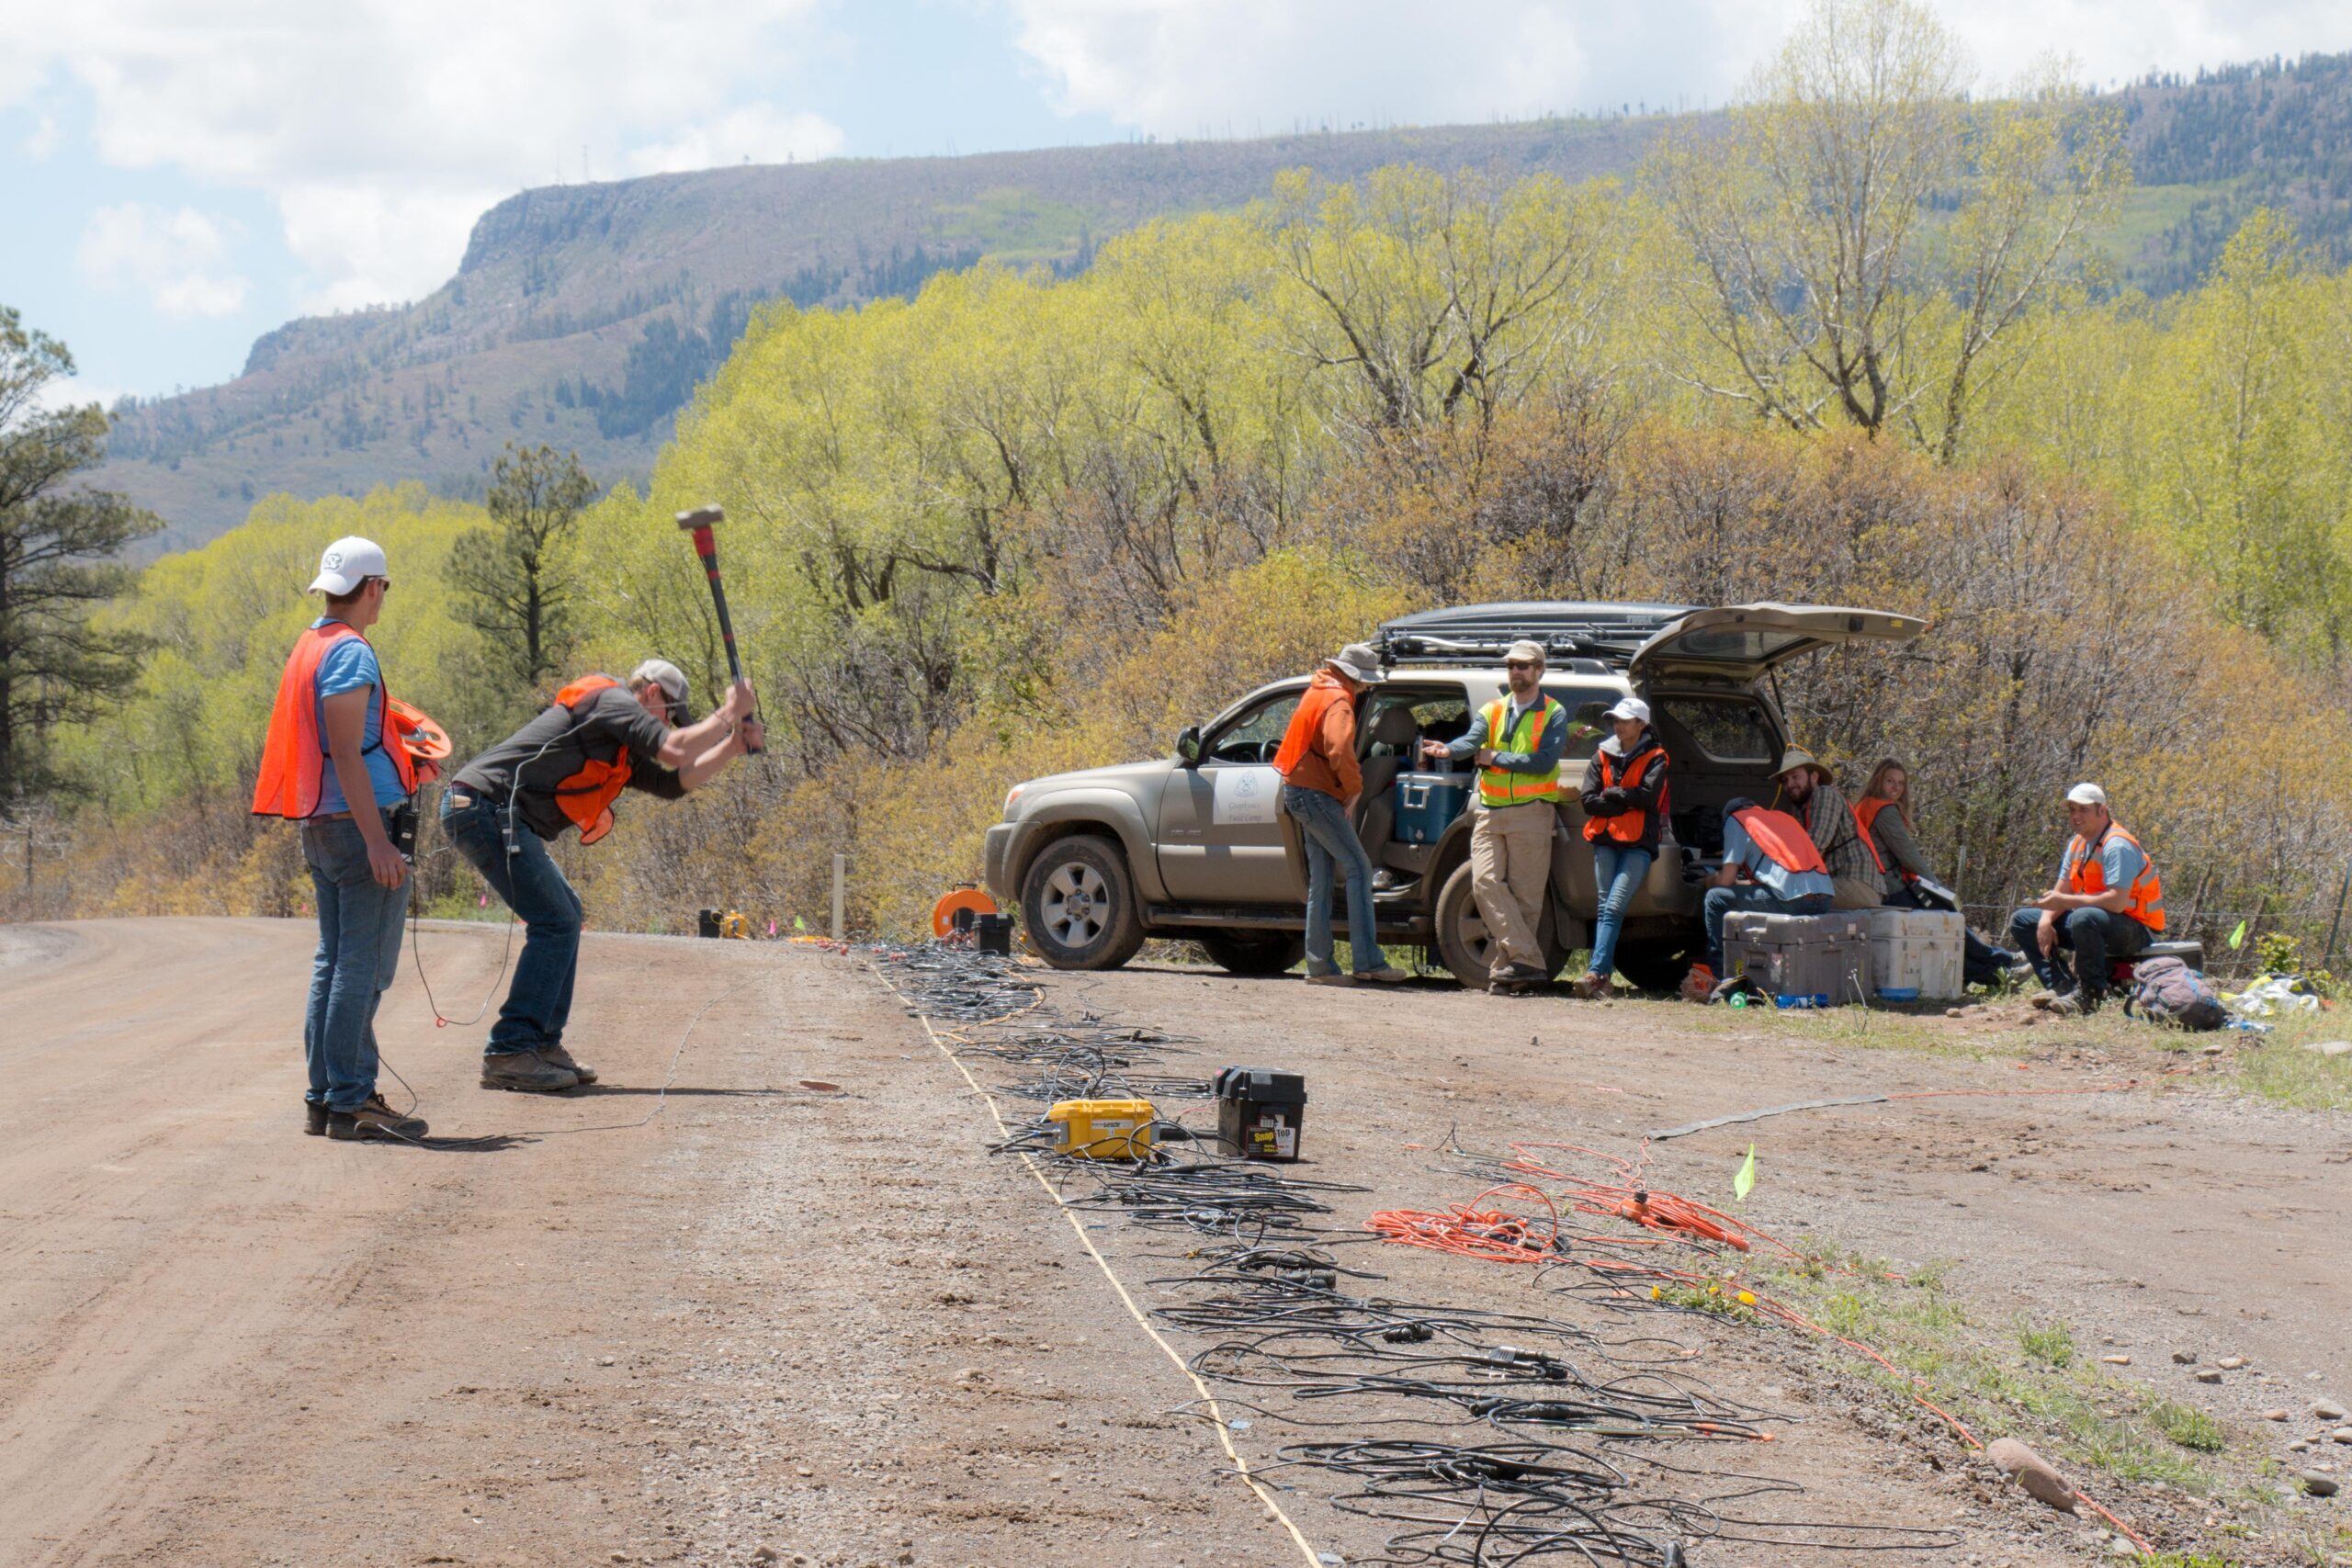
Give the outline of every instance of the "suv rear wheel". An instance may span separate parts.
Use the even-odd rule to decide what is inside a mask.
[[[1144,937],[1125,856],[1117,844],[1091,834],[1056,840],[1037,854],[1023,881],[1023,911],[1032,946],[1049,965],[1062,969],[1104,970],[1124,964],[1141,946]]]
[[[1474,989],[1485,989],[1489,984],[1491,939],[1472,891],[1472,866],[1465,861],[1448,876],[1438,897],[1433,914],[1439,958],[1460,983]],[[1547,907],[1538,931],[1547,978],[1555,977],[1566,963],[1569,953],[1557,944],[1554,917]]]
[[[1250,976],[1272,976],[1286,972],[1300,960],[1305,951],[1304,936],[1296,933],[1278,932],[1206,931],[1194,938],[1212,961],[1232,975]]]

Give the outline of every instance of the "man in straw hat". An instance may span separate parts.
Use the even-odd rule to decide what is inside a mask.
[[[1306,942],[1308,982],[1317,984],[1395,983],[1408,978],[1406,972],[1388,964],[1376,940],[1371,862],[1349,818],[1363,786],[1356,749],[1356,702],[1363,694],[1386,679],[1377,651],[1367,644],[1350,645],[1317,669],[1295,709],[1272,764],[1284,780],[1282,806],[1299,823],[1308,866]],[[1335,872],[1346,880],[1352,973],[1341,974],[1335,961],[1332,922]]]
[[[1786,751],[1775,774],[1780,795],[1775,805],[1802,822],[1816,846],[1835,885],[1834,908],[1843,909],[1878,908],[1883,902],[1883,870],[1878,863],[1876,850],[1861,832],[1858,821],[1829,771],[1806,751],[1792,747]]]
[[[1522,994],[1551,976],[1540,939],[1540,920],[1548,886],[1562,790],[1560,773],[1570,723],[1563,705],[1542,691],[1546,657],[1542,646],[1529,639],[1513,643],[1504,654],[1508,692],[1486,705],[1468,733],[1450,744],[1425,740],[1424,755],[1474,762],[1479,771],[1470,852],[1473,893],[1490,938],[1489,987],[1498,992]]]

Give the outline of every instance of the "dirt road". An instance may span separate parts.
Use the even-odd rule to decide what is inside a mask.
[[[772,945],[591,937],[572,1048],[605,1072],[598,1091],[548,1100],[478,1090],[479,1031],[437,1030],[405,964],[379,1032],[439,1135],[484,1141],[433,1151],[333,1144],[300,1134],[299,1018],[311,934],[288,922],[152,920],[0,929],[0,1563],[791,1562],[1058,1565],[1141,1554],[1159,1565],[1301,1562],[1200,1424],[1168,1413],[1196,1392],[1128,1316],[1076,1236],[1019,1166],[984,1152],[994,1125],[900,1003],[847,960]],[[1714,1198],[1752,1138],[1762,1175],[1749,1217],[1906,1258],[1953,1258],[1964,1288],[1996,1311],[2067,1319],[2133,1355],[2131,1372],[2211,1410],[2250,1445],[2284,1436],[2258,1410],[2352,1391],[2344,1306],[2352,1140],[2340,1120],[2256,1108],[2188,1080],[2160,1094],[1921,1100],[1783,1118],[1657,1145],[1656,1180]],[[1052,980],[1051,1006],[1181,1030],[1204,1068],[1243,1059],[1306,1072],[1316,1172],[1371,1188],[1360,1207],[1438,1204],[1469,1195],[1433,1149],[1532,1137],[1634,1150],[1644,1131],[1735,1110],[1866,1090],[2080,1087],[2132,1064],[1967,1059],[1792,1044],[1770,1023],[1696,1031],[1661,1009],[1501,1002],[1437,988],[1375,997],[1170,969]],[[1829,1516],[1956,1529],[1960,1547],[1876,1560],[2032,1564],[2083,1560],[2101,1537],[1886,1439],[1821,1380],[1728,1338],[1707,1350],[1718,1385],[1794,1417],[1759,1461]],[[1393,1287],[1493,1302],[1530,1287],[1463,1260],[1383,1249]],[[469,1010],[498,969],[498,931],[426,931],[435,987]],[[1362,1561],[1387,1532],[1302,1490],[1289,1504],[1316,1549]],[[1151,1257],[1110,1230],[1102,1249],[1147,1302]],[[666,1099],[655,1098],[689,1018],[706,1005]],[[2249,1359],[2216,1386],[2189,1381],[2223,1354]],[[1284,1439],[1259,1430],[1243,1440],[1256,1461]],[[1722,1551],[1701,1562],[1798,1561]]]

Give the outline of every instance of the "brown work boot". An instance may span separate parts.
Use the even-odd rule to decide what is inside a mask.
[[[1595,973],[1588,973],[1572,983],[1571,989],[1573,994],[1580,999],[1594,999],[1607,996],[1611,988],[1611,977]]]
[[[1385,965],[1381,968],[1355,971],[1351,978],[1358,982],[1367,982],[1382,984],[1400,984],[1410,980],[1412,976],[1408,971],[1394,965]]]
[[[304,1131],[307,1135],[323,1135],[327,1131],[330,1112],[325,1103],[309,1101],[306,1098],[305,1102],[305,1121]]]
[[[424,1119],[397,1113],[378,1093],[353,1112],[329,1111],[325,1135],[331,1140],[417,1142],[428,1134],[428,1124]]]
[[[530,1051],[484,1055],[480,1082],[486,1089],[543,1093],[561,1092],[579,1086],[578,1074],[546,1058],[544,1051]]]
[[[1351,987],[1356,983],[1355,977],[1336,969],[1319,972],[1311,970],[1304,976],[1307,984],[1340,987]]]
[[[537,1054],[542,1060],[573,1073],[581,1086],[597,1082],[597,1074],[594,1068],[577,1061],[560,1045],[540,1048]]]

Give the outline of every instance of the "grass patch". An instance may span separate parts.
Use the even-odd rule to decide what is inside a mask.
[[[1894,1372],[1834,1344],[1830,1352],[1862,1380],[1908,1402],[1916,1394],[1946,1410],[1986,1442],[2002,1436],[2018,1435],[2059,1461],[2134,1482],[2160,1481],[2202,1495],[2217,1495],[2228,1483],[2199,1459],[2224,1448],[2223,1433],[2212,1418],[2083,1362],[2070,1328],[2063,1323],[2022,1325],[2006,1336],[1975,1320],[1945,1285],[1943,1269],[1928,1268],[1897,1280],[1884,1262],[1844,1255],[1825,1265],[1783,1269],[1759,1277],[1759,1288],[1838,1336],[1873,1348],[1898,1370]]]

